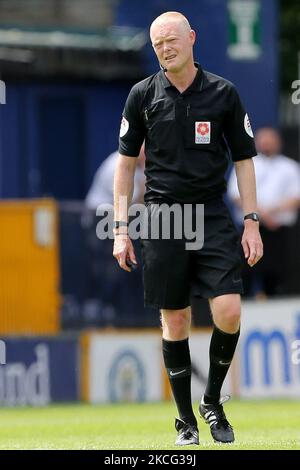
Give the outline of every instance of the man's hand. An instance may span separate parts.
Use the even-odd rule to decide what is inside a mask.
[[[126,262],[127,260],[136,265],[137,263],[132,243],[128,235],[124,234],[115,234],[115,238],[113,251],[113,255],[117,260],[121,268],[126,271],[131,272],[131,268],[127,266]]]
[[[263,245],[259,231],[259,224],[252,220],[245,220],[244,233],[243,232],[242,243],[243,248],[245,257],[248,261],[247,261],[249,266],[252,267],[262,258],[263,254]]]

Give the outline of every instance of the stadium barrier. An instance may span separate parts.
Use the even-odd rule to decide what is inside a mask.
[[[250,302],[245,302],[243,310],[243,321],[237,357],[237,369],[239,380],[238,396],[248,398],[274,398],[287,397],[300,398],[300,298],[290,299],[278,299],[260,303]]]
[[[3,342],[6,350],[6,363],[0,366],[0,406],[45,406],[53,402],[73,402],[79,400],[79,368],[80,370],[78,340],[74,338],[60,336],[60,337],[10,338],[5,338]]]
[[[81,398],[93,403],[118,402],[134,402],[157,401],[162,400],[163,381],[159,333],[151,330],[122,330],[124,331],[98,332],[85,333],[82,338],[82,369]]]
[[[51,337],[42,336],[13,338],[9,337],[1,338],[0,383],[0,406],[43,406],[53,402],[82,400],[93,403],[126,402],[148,402],[171,399],[171,393],[164,369],[161,351],[161,335],[159,329],[128,330],[104,329],[84,332],[78,337],[74,335]],[[222,391],[239,398],[299,398],[300,368],[300,298],[261,302],[244,302],[241,336],[237,352]],[[190,342],[192,361],[192,385],[193,399],[197,401],[203,392],[206,383],[208,370],[208,354],[211,331],[207,328],[194,328],[190,336]]]
[[[279,398],[284,397],[299,398],[300,372],[300,298],[274,300],[260,303],[247,301],[243,303],[243,317],[240,342],[222,391],[238,398]],[[81,352],[82,350],[81,398],[92,403],[123,402],[139,402],[169,399],[171,395],[164,370],[161,352],[161,336],[159,330],[120,330],[104,331],[100,330],[83,334]],[[210,330],[195,328],[190,336],[190,343],[192,362],[192,392],[194,400],[198,400],[204,390],[208,372],[208,356],[210,337]]]
[[[146,402],[166,400],[171,399],[171,393],[163,364],[161,349],[161,336],[159,330],[114,330],[105,332],[101,331],[87,332],[81,338],[82,365],[81,378],[81,399],[93,403],[124,402]],[[211,333],[209,329],[197,329],[193,330],[190,340],[191,353],[194,360],[192,366],[193,370],[192,381],[193,394],[195,399],[203,393],[207,378],[209,341]],[[235,385],[234,374],[231,374],[223,386],[231,393],[235,393]]]

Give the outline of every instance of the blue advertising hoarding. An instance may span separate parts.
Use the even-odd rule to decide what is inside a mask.
[[[5,406],[45,406],[52,402],[65,402],[79,400],[79,355],[77,339],[67,338],[52,338],[37,337],[33,338],[12,338],[1,340],[5,347],[5,364],[0,365],[0,405]]]

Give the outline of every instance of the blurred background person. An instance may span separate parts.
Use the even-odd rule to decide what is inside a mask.
[[[86,207],[95,211],[99,205],[104,203],[113,204],[113,182],[115,169],[118,156],[118,151],[115,151],[108,156],[101,164],[96,172],[90,188],[87,194],[85,201]],[[134,191],[132,201],[134,203],[142,203],[145,190],[145,179],[144,172],[145,162],[144,145],[140,149],[140,154],[137,160],[137,166],[135,174]]]
[[[260,128],[256,133],[255,138],[258,155],[253,159],[255,168],[257,187],[258,210],[260,215],[261,234],[264,245],[264,256],[259,266],[256,266],[254,270],[249,270],[245,267],[246,293],[261,298],[267,295],[277,295],[284,294],[284,282],[286,258],[289,230],[296,225],[300,203],[300,165],[295,161],[281,153],[282,141],[279,133],[275,128]],[[242,224],[242,213],[235,171],[233,170],[229,179],[228,190],[229,199],[233,202],[236,221],[238,225]]]
[[[98,311],[99,299],[106,308],[106,320],[110,322],[114,321],[118,311],[125,311],[121,304],[126,304],[126,300],[128,289],[134,290],[138,284],[142,290],[142,267],[140,262],[135,271],[125,278],[123,273],[118,270],[111,255],[112,249],[112,239],[99,240],[96,235],[96,226],[100,219],[96,212],[98,206],[102,205],[106,205],[106,210],[113,212],[113,196],[114,174],[119,153],[115,151],[106,158],[99,167],[96,172],[85,200],[86,209],[83,216],[83,222],[85,227],[87,267],[86,297],[88,300],[87,316],[91,311],[91,316],[99,316]],[[145,188],[145,178],[144,174],[145,162],[144,144],[143,144],[138,158],[135,176],[135,185],[132,203],[143,203]],[[133,310],[138,310],[143,303],[141,299],[141,294],[134,298],[138,298],[137,302],[132,301],[129,308]],[[138,256],[140,252],[139,242],[134,242]],[[120,303],[120,309],[116,308],[118,300]]]

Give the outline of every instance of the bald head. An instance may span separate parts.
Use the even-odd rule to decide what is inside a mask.
[[[154,29],[171,23],[177,23],[177,24],[181,30],[187,32],[188,34],[191,30],[191,27],[189,23],[189,22],[185,16],[178,12],[170,11],[171,12],[166,12],[157,17],[152,23],[150,29],[150,36],[152,40],[152,34]]]
[[[184,70],[194,69],[193,51],[193,47],[196,37],[195,33],[191,28],[189,23],[185,16],[177,12],[166,12],[156,18],[151,25],[150,32],[151,41],[159,62],[168,72],[173,74],[175,73],[180,74]]]

